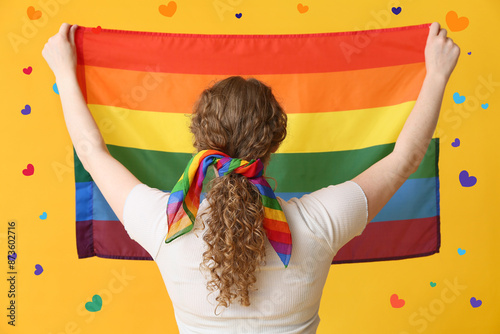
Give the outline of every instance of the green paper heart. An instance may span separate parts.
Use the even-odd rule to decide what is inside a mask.
[[[85,304],[85,308],[90,312],[96,312],[101,310],[102,304],[102,298],[98,295],[97,294],[92,297],[92,302],[88,302]]]

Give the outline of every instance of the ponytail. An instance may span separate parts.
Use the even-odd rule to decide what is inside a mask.
[[[203,238],[209,248],[203,255],[203,260],[200,267],[209,271],[212,279],[207,282],[207,289],[212,292],[219,290],[219,296],[215,299],[218,303],[217,307],[221,306],[228,307],[238,296],[241,305],[250,306],[249,293],[256,281],[255,272],[260,265],[265,264],[265,257],[266,233],[263,227],[264,210],[259,193],[253,184],[244,176],[232,173],[227,175],[215,178],[211,181],[207,199],[210,205],[210,213],[205,220],[208,226]]]

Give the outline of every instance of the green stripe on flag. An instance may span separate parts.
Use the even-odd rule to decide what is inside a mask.
[[[333,184],[337,184],[353,178],[392,151],[395,144],[380,145],[358,150],[315,153],[283,153],[273,154],[270,164],[265,175],[275,178],[278,183],[276,192],[311,192]],[[142,182],[152,187],[165,190],[169,190],[173,188],[192,156],[188,153],[175,153],[137,149],[111,145],[107,145],[109,152],[128,169]],[[437,173],[436,162],[439,139],[435,138],[431,142],[427,152],[418,170],[410,176],[410,179],[436,177]],[[86,182],[92,180],[81,164],[77,162],[75,157],[75,174],[76,182]]]

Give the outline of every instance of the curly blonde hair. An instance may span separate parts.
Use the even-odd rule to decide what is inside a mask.
[[[265,248],[267,236],[263,227],[263,208],[258,190],[245,177],[238,174],[230,174],[225,176],[214,178],[210,183],[207,199],[210,208],[206,221],[208,228],[203,237],[209,249],[203,254],[203,261],[200,265],[201,269],[208,270],[212,278],[207,283],[207,289],[212,292],[220,290],[216,300],[218,304],[215,309],[220,306],[228,307],[238,297],[241,305],[250,306],[249,294],[256,282],[255,270],[264,264],[266,255]],[[194,136],[194,146],[198,151],[209,149],[221,151],[232,157],[246,160],[259,159],[267,166],[271,153],[277,149],[286,136],[287,116],[273,94],[271,88],[255,78],[244,79],[240,76],[232,76],[215,83],[211,88],[204,90],[195,104],[192,115],[190,129]]]

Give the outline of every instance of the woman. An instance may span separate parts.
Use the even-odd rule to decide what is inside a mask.
[[[50,38],[42,53],[55,74],[67,127],[78,156],[131,237],[144,247],[157,263],[174,306],[176,319],[181,333],[236,332],[250,332],[314,333],[319,323],[318,310],[322,291],[333,257],[340,248],[364,229],[422,161],[435,129],[446,84],[457,62],[460,51],[436,21],[430,27],[425,53],[427,73],[416,103],[399,136],[394,151],[350,181],[318,190],[299,199],[293,199],[287,202],[275,197],[262,175],[265,166],[286,136],[286,115],[268,87],[257,80],[232,77],[224,79],[202,93],[194,108],[190,129],[195,137],[194,145],[198,153],[188,165],[179,182],[170,194],[144,185],[110,155],[84,100],[77,82],[74,36],[76,25],[63,24],[58,34]],[[218,176],[213,179],[206,199],[199,205],[200,183],[208,167],[214,167]]]

